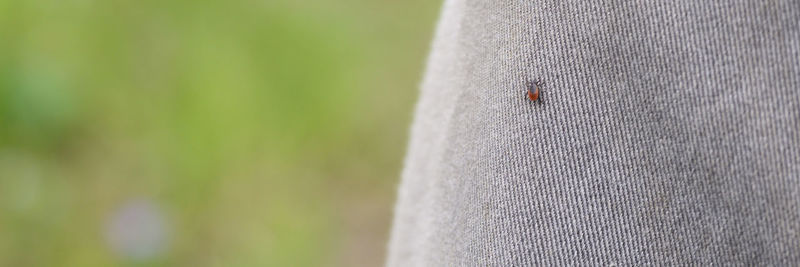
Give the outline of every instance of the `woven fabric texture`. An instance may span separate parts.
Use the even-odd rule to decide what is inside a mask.
[[[398,196],[387,260],[387,266],[474,266],[585,265],[800,265],[800,0],[666,1],[548,0],[539,1],[482,0],[445,0],[418,100]],[[540,78],[545,82],[538,103],[526,99],[525,82]]]

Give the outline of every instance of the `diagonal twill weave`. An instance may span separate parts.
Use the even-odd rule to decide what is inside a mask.
[[[701,264],[706,265],[800,265],[800,2],[792,0],[764,1],[623,1],[579,0],[513,1],[447,0],[444,4],[416,111],[396,207],[387,262],[388,266],[468,266]],[[538,103],[526,98],[526,82],[541,77],[545,83]]]

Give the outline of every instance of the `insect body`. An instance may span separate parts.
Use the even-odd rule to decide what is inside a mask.
[[[527,83],[527,92],[526,94],[528,98],[532,101],[536,101],[539,99],[540,93],[540,88],[545,84],[539,79],[535,80],[537,81]]]

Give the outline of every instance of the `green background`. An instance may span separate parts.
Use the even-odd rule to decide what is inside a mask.
[[[344,0],[340,1],[240,0],[0,0],[0,266],[374,266],[383,264],[393,205],[415,99],[440,2],[420,0],[390,1]],[[148,257],[133,257],[111,247],[108,228],[122,208],[132,202],[146,202],[164,224],[164,246]]]

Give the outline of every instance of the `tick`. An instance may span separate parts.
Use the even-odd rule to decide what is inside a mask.
[[[540,88],[545,84],[539,79],[536,80],[532,82],[527,82],[527,92],[526,94],[528,98],[532,101],[536,101],[539,99],[540,93]]]

